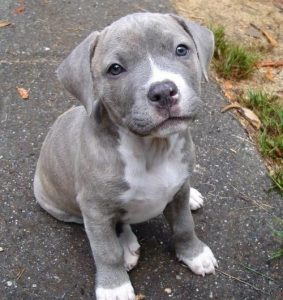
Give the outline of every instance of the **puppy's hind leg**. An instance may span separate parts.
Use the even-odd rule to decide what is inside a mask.
[[[122,231],[119,235],[119,240],[124,252],[124,258],[125,268],[129,271],[131,270],[137,265],[140,253],[140,244],[139,244],[136,236],[133,232],[130,225],[128,224],[123,224],[121,229]]]

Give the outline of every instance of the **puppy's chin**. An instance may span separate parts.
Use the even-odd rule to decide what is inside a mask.
[[[176,133],[184,131],[188,129],[188,120],[178,120],[172,119],[174,120],[168,120],[161,125],[154,129],[150,134],[150,135],[155,137],[164,138]]]
[[[156,124],[148,123],[147,126],[140,126],[140,124],[136,123],[124,124],[123,128],[127,128],[128,131],[138,136],[143,137],[153,137],[164,138],[174,134],[180,132],[184,131],[188,129],[188,125],[192,117],[187,116],[185,117],[172,117],[168,119],[166,119]]]

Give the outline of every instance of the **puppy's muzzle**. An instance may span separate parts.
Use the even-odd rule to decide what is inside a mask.
[[[173,106],[177,104],[179,96],[178,95],[178,89],[175,83],[171,81],[168,80],[160,82],[154,83],[150,86],[149,90],[148,95],[149,102],[153,105],[158,107],[159,108],[168,108]]]

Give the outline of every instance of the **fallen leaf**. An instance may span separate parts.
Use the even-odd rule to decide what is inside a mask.
[[[238,109],[238,110],[245,119],[250,122],[252,126],[253,126],[257,129],[259,129],[261,125],[261,122],[257,115],[251,110],[247,108],[242,107],[239,103],[234,103],[227,105],[220,111],[223,113],[231,109]]]
[[[221,112],[223,113],[231,109],[236,109],[241,108],[240,104],[238,103],[231,103],[233,104],[226,105],[226,106],[222,108]]]
[[[6,20],[0,20],[0,28],[6,27],[12,24],[10,23],[12,22],[10,22]]]
[[[226,89],[232,89],[233,87],[233,85],[231,81],[227,80],[225,80],[223,84],[225,90]]]
[[[226,79],[223,83],[223,90],[225,97],[229,99],[230,101],[234,101],[236,100],[236,96],[234,91],[233,88],[234,87],[231,81],[227,80]]]
[[[234,92],[235,91],[229,90],[224,90],[224,96],[230,100],[230,101],[234,101],[236,100],[236,96]]]
[[[269,81],[273,81],[274,83],[275,80],[274,75],[271,68],[268,68],[266,72],[265,73],[265,78],[269,80]]]
[[[135,296],[135,300],[141,300],[145,299],[145,296],[143,294],[139,294]]]
[[[23,89],[25,88],[17,87],[16,86],[17,91],[19,94],[21,98],[25,100],[29,98],[29,90]]]
[[[261,122],[257,115],[254,112],[247,108],[241,107],[239,110],[239,111],[244,118],[248,121],[249,121],[251,125],[257,129],[259,129],[261,125]]]
[[[20,14],[24,12],[25,11],[25,7],[23,6],[18,6],[17,9],[16,7],[14,12],[17,14]]]

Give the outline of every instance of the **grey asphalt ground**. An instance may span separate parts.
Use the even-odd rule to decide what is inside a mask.
[[[0,30],[0,202],[0,246],[3,250],[0,254],[0,299],[94,299],[94,277],[95,269],[86,235],[82,226],[62,223],[52,218],[36,204],[32,189],[33,174],[43,139],[56,117],[77,102],[60,86],[53,71],[73,47],[94,29],[100,29],[119,17],[132,12],[147,10],[161,12],[173,11],[168,1],[76,1],[32,0],[26,1],[26,10],[21,14],[14,14],[15,9],[20,1],[0,0],[0,19],[8,19],[14,24]],[[134,227],[142,246],[139,265],[130,275],[136,292],[144,295],[148,299],[283,299],[282,282],[282,260],[268,261],[269,254],[277,248],[271,233],[277,226],[276,217],[282,217],[282,199],[275,191],[268,192],[272,185],[257,151],[232,113],[221,114],[220,109],[226,102],[216,85],[212,82],[204,88],[203,98],[205,102],[204,110],[192,125],[193,134],[196,145],[198,165],[194,185],[205,197],[205,207],[194,214],[197,233],[213,250],[219,261],[219,272],[203,278],[193,274],[176,260],[172,248],[169,229],[162,216]],[[24,101],[17,95],[16,85],[30,89],[30,98]],[[268,277],[247,270],[245,266],[252,268]],[[166,288],[172,289],[170,293],[165,292]]]

